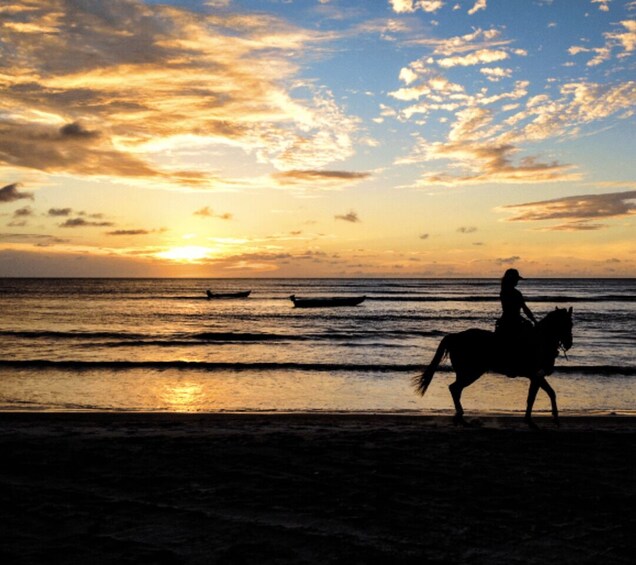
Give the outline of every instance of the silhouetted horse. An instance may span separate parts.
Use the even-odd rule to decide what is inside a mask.
[[[424,395],[441,361],[448,353],[453,368],[456,374],[456,380],[449,387],[456,410],[454,423],[467,425],[463,418],[464,411],[461,402],[462,391],[488,371],[506,374],[510,376],[523,376],[530,379],[525,420],[530,427],[536,427],[531,418],[532,408],[539,388],[543,389],[550,398],[554,421],[558,425],[558,410],[555,393],[544,377],[551,374],[560,348],[567,350],[572,346],[572,308],[566,309],[557,308],[535,325],[535,339],[530,354],[514,369],[505,363],[501,350],[501,340],[494,332],[478,329],[471,329],[446,336],[442,339],[430,364],[420,376],[415,377],[414,382],[419,393]]]

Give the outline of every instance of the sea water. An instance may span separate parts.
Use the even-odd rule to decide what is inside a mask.
[[[498,280],[486,279],[18,279],[0,279],[0,410],[68,411],[73,410],[208,412],[233,411],[352,411],[425,413],[452,412],[452,403],[447,387],[454,377],[446,363],[436,375],[424,399],[416,395],[410,380],[430,361],[443,335],[471,328],[493,329],[500,310]],[[636,339],[636,279],[536,279],[521,282],[528,304],[539,319],[557,306],[574,308],[574,345],[565,357],[561,355],[550,381],[556,391],[562,412],[636,413],[636,363],[633,352]],[[488,374],[464,391],[464,409],[494,413],[523,411],[529,381]],[[300,297],[367,296],[358,307],[295,309],[289,298],[292,293]],[[216,292],[252,291],[248,299],[206,299],[206,289]],[[549,410],[549,401],[541,391],[536,404],[537,411]]]

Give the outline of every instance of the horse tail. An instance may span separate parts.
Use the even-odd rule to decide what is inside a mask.
[[[430,363],[422,373],[422,374],[413,378],[413,383],[419,393],[423,396],[426,392],[429,385],[440,363],[448,353],[449,343],[451,335],[446,335],[441,341],[433,358]]]

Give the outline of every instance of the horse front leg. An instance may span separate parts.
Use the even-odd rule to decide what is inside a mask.
[[[551,402],[551,409],[554,423],[557,427],[560,425],[558,408],[556,398],[556,394],[554,390],[550,385],[544,377],[540,383],[541,390],[544,390],[549,397]]]
[[[537,377],[533,377],[530,379],[530,383],[527,400],[527,406],[525,415],[524,420],[531,429],[537,429],[536,425],[532,419],[532,411],[535,399],[540,385],[539,381]]]

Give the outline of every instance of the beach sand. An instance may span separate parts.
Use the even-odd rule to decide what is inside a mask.
[[[0,418],[0,501],[3,517],[0,523],[0,563],[29,563],[261,563],[300,564],[305,563],[574,564],[633,563],[636,497],[634,456],[636,418],[616,416],[564,418],[560,430],[538,417],[541,432],[528,431],[517,417],[480,416],[478,427],[454,428],[449,417],[316,414],[262,415],[89,414],[1,413]]]

